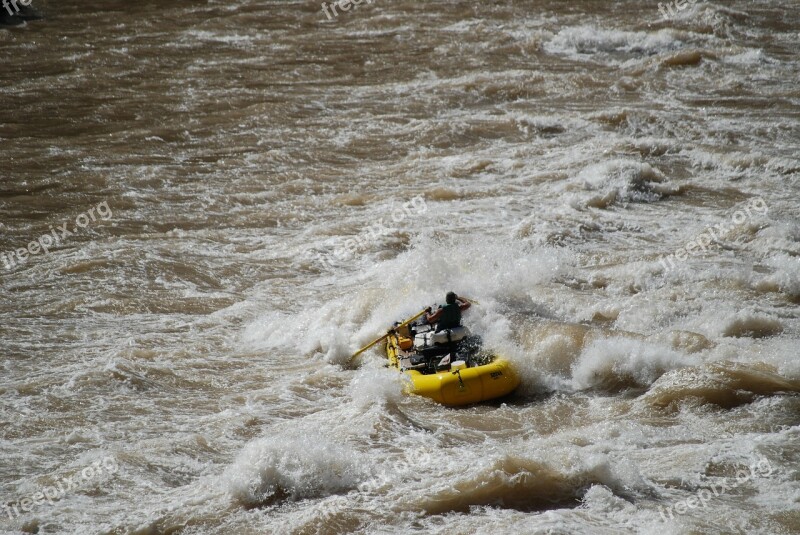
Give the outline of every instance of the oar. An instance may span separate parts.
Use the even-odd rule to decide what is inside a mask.
[[[459,299],[463,300],[472,304],[479,305],[481,304],[477,301],[473,299],[467,298],[463,296],[458,296]]]
[[[388,332],[370,343],[362,348],[350,357],[349,362],[353,360],[362,353],[372,347],[376,344],[385,339],[389,336],[396,330],[405,326],[414,321],[420,317],[427,312],[427,307],[426,309],[417,314],[409,319],[405,321]]]

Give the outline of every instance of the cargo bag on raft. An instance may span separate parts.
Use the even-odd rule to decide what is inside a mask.
[[[469,335],[469,331],[466,327],[461,326],[450,329],[446,329],[438,332],[429,331],[424,333],[420,333],[415,336],[414,345],[415,349],[420,349],[442,344],[448,344],[452,342],[457,342],[463,339]]]

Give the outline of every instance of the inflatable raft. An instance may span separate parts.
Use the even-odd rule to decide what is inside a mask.
[[[515,390],[520,383],[519,377],[508,360],[482,350],[480,337],[471,335],[465,326],[437,333],[423,320],[416,324],[398,324],[388,333],[385,348],[389,364],[405,374],[409,379],[407,392],[427,397],[448,406],[466,405],[503,397]]]

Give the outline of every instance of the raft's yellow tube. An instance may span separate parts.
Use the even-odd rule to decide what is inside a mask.
[[[497,357],[491,363],[475,367],[463,369],[457,372],[445,371],[425,375],[415,370],[405,370],[404,373],[411,379],[406,389],[407,392],[427,397],[445,405],[452,406],[465,405],[489,400],[501,397],[510,393],[520,385],[520,379],[509,361],[501,357]],[[398,366],[397,349],[390,337],[386,345],[387,356],[394,367]]]

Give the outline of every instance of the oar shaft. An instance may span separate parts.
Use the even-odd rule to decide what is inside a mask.
[[[371,342],[367,345],[359,350],[351,356],[351,360],[355,358],[362,353],[381,341],[382,340],[389,336],[389,333],[387,333],[378,338]]]
[[[391,334],[391,330],[390,332],[383,335],[372,342],[365,346],[350,357],[349,361],[351,361],[359,355],[381,341],[387,338]],[[397,326],[392,329],[395,330],[403,327],[414,321],[426,313],[427,308],[419,313]]]

